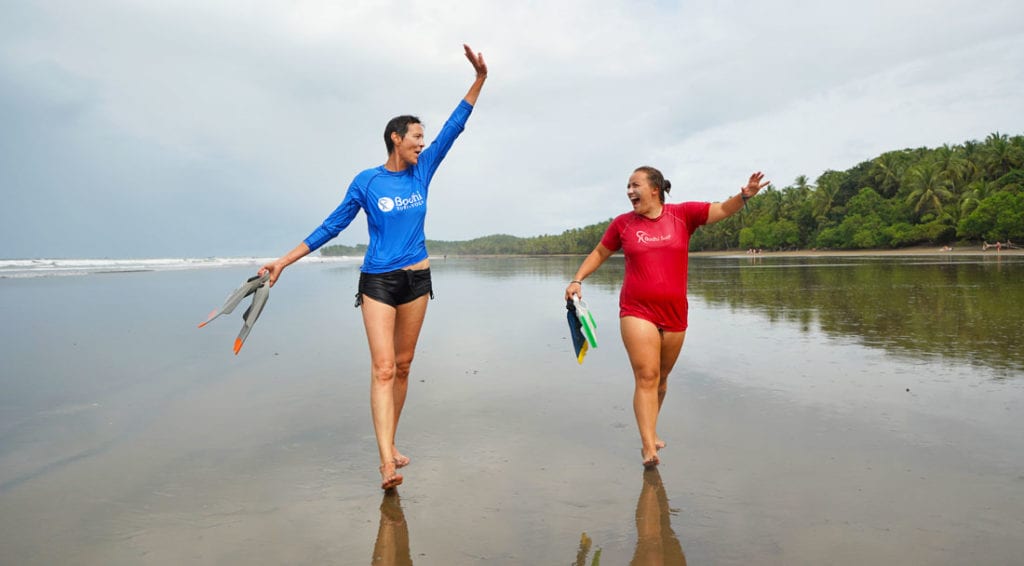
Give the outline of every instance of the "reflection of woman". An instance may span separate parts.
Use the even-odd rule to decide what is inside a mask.
[[[667,378],[677,359],[685,337],[688,307],[686,289],[689,238],[699,226],[717,222],[738,212],[747,200],[768,184],[760,172],[752,174],[739,194],[720,203],[690,202],[666,204],[664,200],[672,185],[656,168],[644,166],[635,170],[629,179],[626,192],[634,211],[619,216],[611,222],[601,241],[582,263],[565,292],[565,299],[582,294],[582,282],[616,251],[622,248],[625,258],[625,274],[620,295],[620,331],[635,377],[633,405],[642,443],[643,464],[648,467],[659,464],[658,451],[666,445],[656,434],[657,418],[667,390]]]
[[[380,522],[371,563],[389,566],[409,566],[413,564],[410,551],[408,529],[401,506],[399,496],[396,490],[385,491],[380,507]]]
[[[663,565],[684,566],[686,562],[684,552],[679,541],[671,527],[669,503],[660,475],[656,468],[645,469],[642,490],[637,503],[636,514],[637,542],[631,566],[644,566]]]
[[[384,135],[388,158],[384,165],[363,171],[355,177],[340,205],[314,232],[288,254],[262,268],[259,273],[269,272],[272,286],[285,268],[337,236],[362,209],[367,217],[370,242],[361,270],[356,304],[361,306],[371,357],[371,410],[378,445],[383,489],[395,487],[404,480],[396,471],[410,460],[396,449],[395,435],[407,392],[410,367],[432,289],[424,231],[424,225],[429,184],[439,165],[465,126],[487,76],[487,68],[482,56],[464,45],[466,56],[475,70],[476,78],[468,92],[444,125],[433,143],[424,149],[424,130],[418,118],[406,115],[394,118],[387,124]]]

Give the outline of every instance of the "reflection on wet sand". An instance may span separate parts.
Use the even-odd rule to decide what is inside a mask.
[[[397,490],[391,489],[384,493],[380,507],[380,522],[371,564],[377,564],[391,566],[409,566],[413,564],[410,552],[408,528],[400,502],[400,498]]]
[[[675,566],[687,564],[680,542],[671,527],[669,502],[659,472],[655,467],[644,471],[642,488],[637,504],[635,517],[637,533],[637,541],[635,551],[630,564],[634,566],[669,565]]]
[[[592,545],[592,540],[585,532],[581,534],[580,544],[575,561],[572,565],[576,566],[587,566],[586,561]],[[594,552],[591,566],[598,566],[600,563],[601,550],[600,548]]]
[[[642,488],[636,505],[635,518],[637,540],[633,556],[629,564],[633,566],[686,566],[686,560],[681,544],[671,527],[671,513],[667,496],[659,471],[656,467],[644,470]],[[587,560],[592,544],[591,538],[584,531],[582,535],[574,566],[587,566]],[[598,548],[593,555],[590,566],[599,566],[602,550]]]

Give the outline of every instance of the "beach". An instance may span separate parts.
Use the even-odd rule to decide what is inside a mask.
[[[982,344],[1006,336],[962,336],[970,348],[932,348],[917,334],[878,339],[905,321],[864,321],[873,301],[905,290],[911,298],[937,294],[967,303],[915,304],[918,312],[948,328],[947,310],[987,303],[983,281],[997,277],[1009,314],[1020,311],[1022,257],[1018,252],[944,252],[953,263],[936,266],[930,254],[919,260],[923,274],[899,261],[869,266],[892,278],[852,313],[852,306],[763,300],[758,292],[807,281],[803,299],[850,294],[852,288],[829,289],[868,271],[834,251],[820,266],[773,265],[771,252],[752,265],[745,257],[695,257],[691,269],[691,327],[658,426],[667,443],[657,475],[643,473],[631,403],[632,379],[616,326],[616,266],[587,284],[585,297],[598,320],[598,346],[578,365],[569,344],[562,291],[579,258],[451,258],[433,264],[437,298],[430,304],[399,433],[399,448],[413,459],[395,495],[381,493],[368,401],[369,362],[359,311],[353,307],[358,261],[298,264],[285,274],[238,357],[230,351],[244,308],[199,330],[195,325],[253,270],[248,266],[0,280],[4,398],[0,402],[0,543],[6,564],[570,564],[580,556],[606,564],[676,563],[681,553],[689,564],[1013,564],[1024,552],[1024,440],[1016,419],[1024,405],[1024,372],[1019,355]]]

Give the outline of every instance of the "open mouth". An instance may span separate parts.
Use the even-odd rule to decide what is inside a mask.
[[[629,199],[633,206],[635,206],[640,203],[640,199],[638,196],[634,195],[627,195]]]

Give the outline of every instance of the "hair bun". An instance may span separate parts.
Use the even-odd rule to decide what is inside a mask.
[[[670,192],[671,186],[672,186],[671,182],[667,179],[665,179],[663,185],[663,189],[666,193]]]

